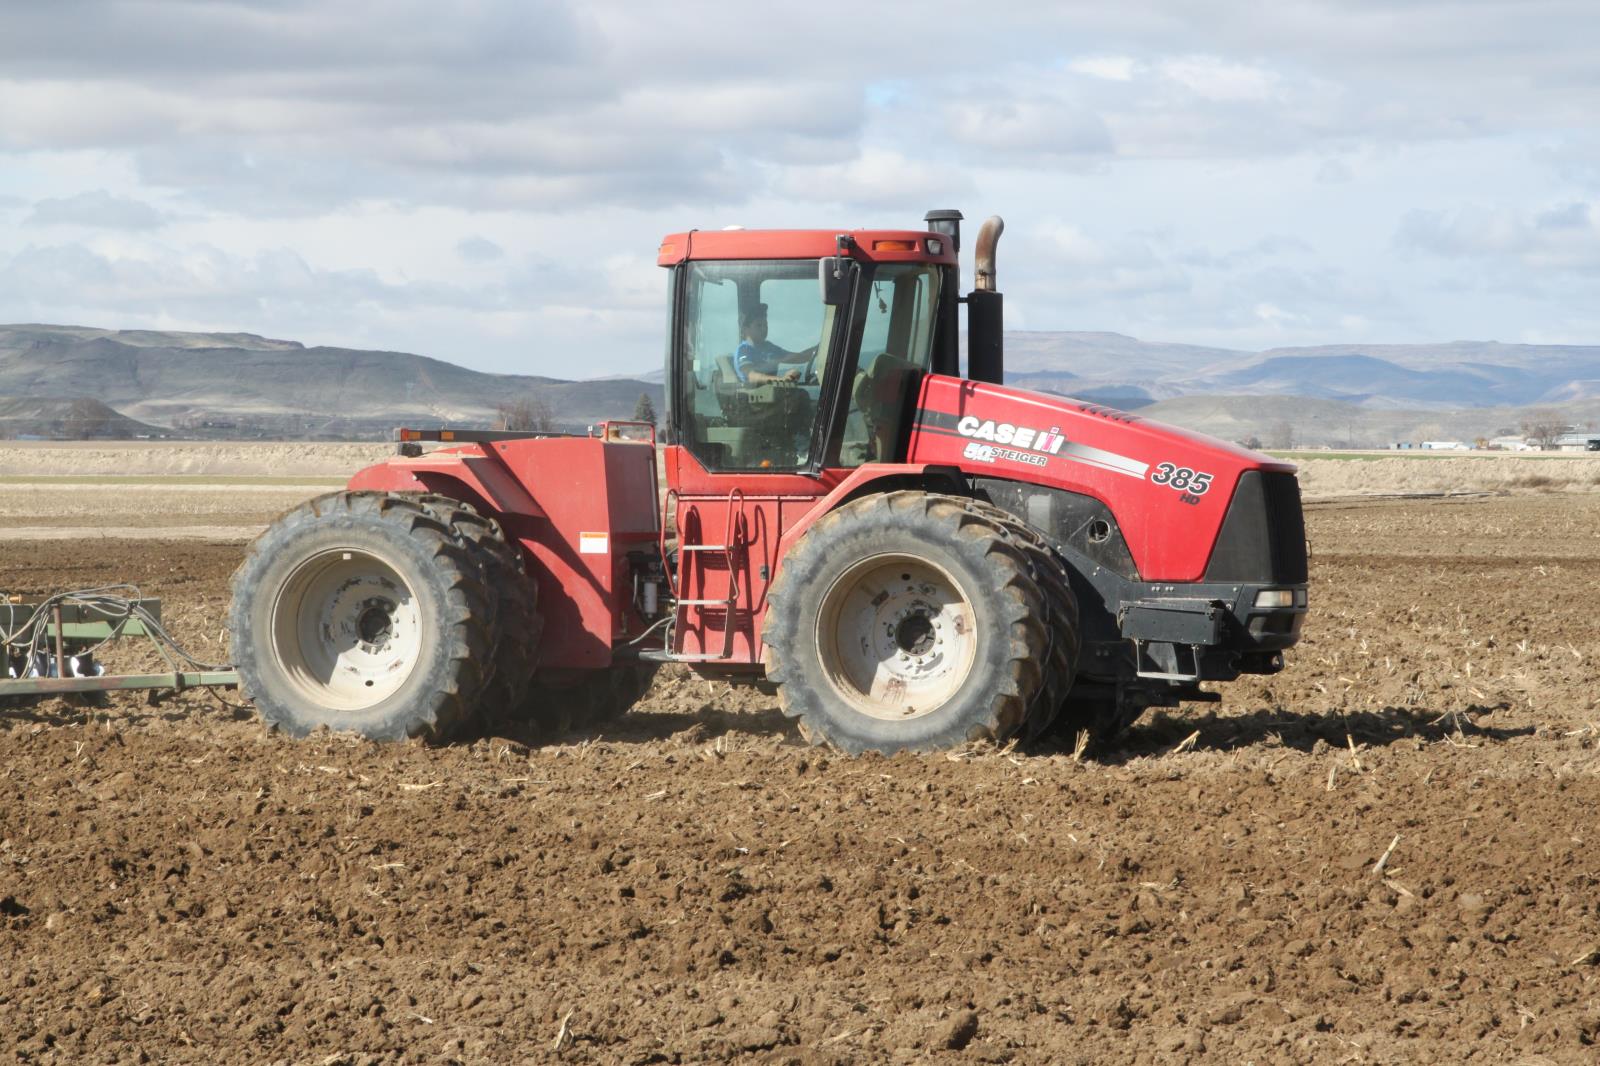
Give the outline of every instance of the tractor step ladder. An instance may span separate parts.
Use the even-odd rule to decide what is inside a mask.
[[[667,659],[676,662],[706,662],[727,661],[733,658],[736,627],[737,600],[740,592],[735,565],[737,550],[745,546],[739,542],[743,523],[743,495],[741,489],[733,488],[728,495],[725,533],[722,544],[698,544],[680,543],[678,572],[675,584],[678,591],[688,591],[691,587],[692,560],[697,560],[703,582],[707,559],[720,556],[727,567],[728,589],[726,598],[691,598],[675,597],[673,618],[666,645]],[[724,611],[723,647],[720,653],[681,653],[673,650],[678,633],[687,620],[686,608],[720,606]],[[680,530],[687,526],[688,522],[680,522]],[[676,493],[669,493],[669,500]]]

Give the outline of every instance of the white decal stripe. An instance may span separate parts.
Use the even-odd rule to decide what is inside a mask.
[[[1061,456],[1069,461],[1126,476],[1138,478],[1142,480],[1142,476],[1121,467],[1099,462],[1093,459],[1075,455],[1065,455]]]
[[[1063,448],[1062,453],[1080,461],[1140,479],[1145,477],[1149,469],[1149,465],[1131,458],[1108,452],[1091,446],[1070,442]]]

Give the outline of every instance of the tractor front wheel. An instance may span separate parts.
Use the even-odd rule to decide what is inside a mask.
[[[491,673],[495,603],[487,592],[480,554],[445,520],[414,497],[372,492],[339,492],[314,499],[279,518],[255,543],[233,578],[233,599],[229,620],[233,654],[244,688],[265,721],[296,737],[320,726],[357,732],[374,739],[389,740],[418,735],[444,736],[467,717]]]
[[[1042,685],[1041,663],[1049,646],[1047,605],[1027,556],[996,517],[959,498],[918,491],[897,491],[850,502],[818,521],[783,562],[772,588],[764,636],[767,677],[778,684],[784,713],[800,719],[805,734],[848,752],[946,749],[979,739],[1004,740],[1018,730]]]

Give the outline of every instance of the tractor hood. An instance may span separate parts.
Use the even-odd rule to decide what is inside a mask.
[[[1145,580],[1196,581],[1202,578],[1241,478],[1252,471],[1278,485],[1288,482],[1298,511],[1298,494],[1292,487],[1295,465],[1210,437],[1081,401],[941,375],[925,377],[909,446],[910,462],[957,466],[971,476],[1023,482],[1088,496],[1103,502],[1126,534],[1129,551]]]

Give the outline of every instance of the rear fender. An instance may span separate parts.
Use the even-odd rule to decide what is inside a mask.
[[[500,460],[477,444],[429,453],[419,457],[396,457],[356,472],[347,485],[352,490],[435,493],[473,504],[486,513],[496,516],[545,517],[545,512]]]

